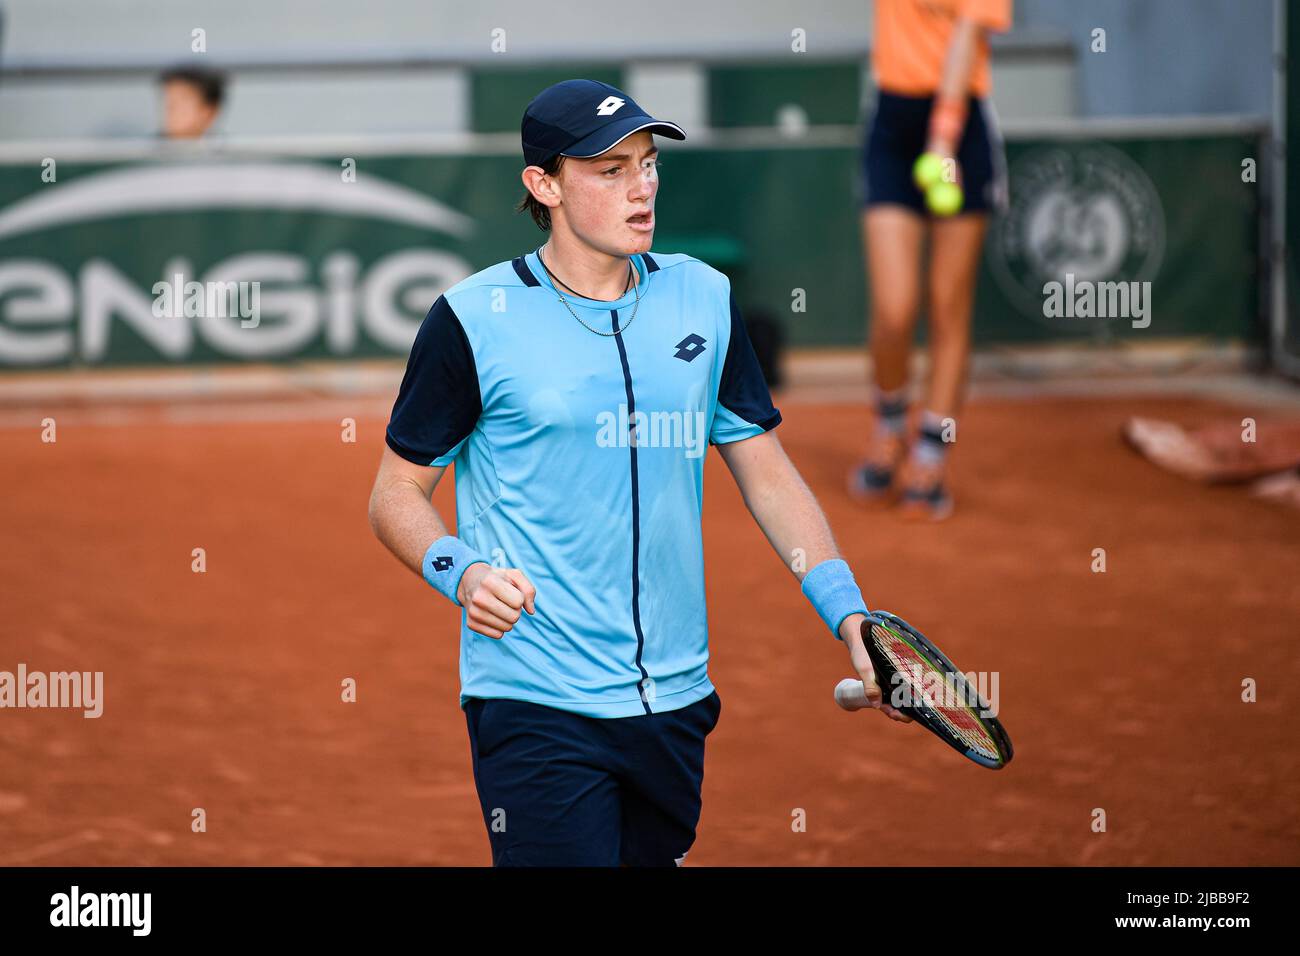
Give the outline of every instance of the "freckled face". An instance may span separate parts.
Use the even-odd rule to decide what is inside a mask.
[[[557,177],[562,190],[564,216],[569,227],[587,244],[610,255],[624,256],[650,251],[655,226],[654,203],[659,185],[657,151],[651,132],[643,130],[628,137],[600,156],[589,159],[565,159]]]

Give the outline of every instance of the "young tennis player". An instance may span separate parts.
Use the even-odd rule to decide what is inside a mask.
[[[866,606],[820,508],[772,432],[779,422],[726,276],[686,254],[651,254],[659,176],[653,133],[684,140],[680,127],[650,117],[624,92],[602,83],[573,79],[545,89],[528,106],[522,122],[524,207],[550,236],[540,248],[472,275],[439,296],[418,332],[392,415],[369,509],[375,534],[409,567],[462,609],[459,700],[465,711],[475,779],[495,865],[680,865],[693,841],[700,811],[705,739],[718,722],[722,702],[709,678],[701,519],[703,459],[710,443],[721,453],[754,517],[833,635],[842,640],[877,707],[896,720],[909,719],[882,702],[860,631]],[[455,462],[457,534],[452,536],[429,500],[447,465]]]
[[[1010,28],[1012,0],[875,0],[873,67],[879,94],[864,146],[862,230],[870,294],[870,351],[874,372],[875,426],[865,458],[849,475],[850,492],[864,501],[896,500],[909,518],[943,519],[954,505],[946,464],[962,405],[971,335],[970,326],[978,264],[989,213],[1006,203],[1002,146],[988,99],[991,89],[988,34]],[[928,237],[926,297],[931,365],[924,401],[914,429],[908,430],[908,370],[917,314],[922,300],[922,258]],[[917,181],[935,177],[928,196]]]

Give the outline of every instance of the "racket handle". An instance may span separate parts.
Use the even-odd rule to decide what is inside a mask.
[[[866,694],[863,682],[855,678],[845,678],[836,686],[834,694],[836,702],[843,710],[852,711],[873,707]]]

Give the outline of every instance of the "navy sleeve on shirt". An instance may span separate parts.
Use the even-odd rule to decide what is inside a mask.
[[[780,412],[774,407],[769,390],[748,334],[733,291],[730,296],[730,336],[718,392],[718,406],[731,414],[716,416],[710,440],[716,445],[755,436],[776,427],[781,421]]]
[[[387,445],[403,458],[416,464],[444,466],[452,461],[466,438],[472,433],[482,410],[478,377],[473,353],[459,318],[443,296],[439,296],[420,326],[411,350],[406,369],[386,432]]]

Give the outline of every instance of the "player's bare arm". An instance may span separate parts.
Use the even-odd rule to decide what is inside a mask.
[[[404,565],[423,577],[423,562],[431,544],[450,533],[430,500],[445,470],[443,466],[423,466],[407,461],[385,446],[369,503],[369,520],[376,536]],[[464,570],[456,591],[457,602],[466,608],[469,628],[491,638],[500,638],[518,622],[522,609],[534,614],[535,588],[522,571],[516,568],[499,569],[479,560]]]
[[[830,527],[818,502],[788,457],[774,432],[770,431],[747,439],[716,446],[736,481],[748,509],[779,556],[801,581],[809,571],[796,569],[790,558],[800,548],[806,560],[799,565],[810,570],[825,562],[841,558]],[[893,719],[906,723],[911,720],[884,702],[874,676],[874,669],[861,636],[864,614],[854,613],[845,618],[839,626],[839,635],[848,648],[854,668],[861,679],[873,704]]]

